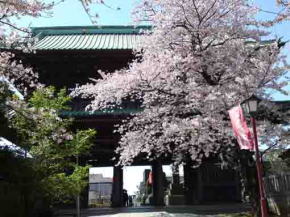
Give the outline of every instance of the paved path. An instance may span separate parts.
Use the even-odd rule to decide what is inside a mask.
[[[129,208],[93,208],[82,210],[81,217],[213,217],[220,216],[217,214],[228,213],[237,213],[247,211],[250,209],[249,205],[243,204],[220,204],[218,205],[210,205],[188,206],[180,206],[158,207],[143,207],[133,208],[135,207]],[[74,217],[75,210],[61,210],[55,217]]]
[[[217,215],[201,215],[197,214],[183,213],[176,214],[170,213],[164,211],[162,212],[153,212],[145,213],[147,212],[141,213],[122,213],[110,215],[101,215],[104,217],[202,217],[200,216],[207,217],[213,217]],[[94,216],[89,216],[92,217]],[[101,216],[96,216],[99,217]]]

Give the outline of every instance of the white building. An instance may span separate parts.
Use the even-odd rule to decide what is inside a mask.
[[[113,182],[112,178],[105,177],[104,178],[102,174],[90,174],[89,177],[89,191],[88,200],[89,206],[93,207],[98,206],[109,206],[111,201],[112,187],[112,182]]]

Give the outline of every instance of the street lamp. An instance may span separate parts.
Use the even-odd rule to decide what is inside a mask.
[[[263,170],[261,162],[261,159],[258,146],[257,132],[256,129],[256,122],[255,117],[257,113],[258,108],[258,104],[261,100],[254,95],[249,98],[243,102],[243,106],[242,106],[245,111],[250,114],[251,118],[252,128],[253,126],[254,141],[255,151],[256,161],[257,175],[259,186],[260,200],[261,216],[264,217],[268,217],[267,204],[265,194],[265,190],[263,181],[262,176]]]
[[[258,108],[258,105],[260,101],[260,99],[258,98],[254,95],[244,101],[243,103],[244,107],[243,105],[244,110],[252,116],[255,116],[257,112]]]

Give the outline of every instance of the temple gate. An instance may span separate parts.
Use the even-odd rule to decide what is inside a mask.
[[[34,45],[35,53],[18,54],[25,64],[32,66],[39,74],[40,82],[60,88],[65,87],[70,88],[87,83],[89,78],[100,78],[98,70],[110,72],[127,66],[130,61],[134,58],[132,51],[142,36],[139,30],[146,29],[150,29],[150,26],[86,26],[76,27],[51,27],[33,28],[33,34],[39,41]],[[90,155],[85,159],[81,159],[82,164],[88,162],[93,166],[113,166],[114,170],[112,192],[112,207],[122,206],[123,172],[121,166],[115,166],[116,162],[111,159],[115,156],[114,151],[118,144],[119,137],[113,133],[114,125],[119,123],[126,117],[132,113],[140,111],[138,104],[127,103],[122,110],[117,109],[110,113],[103,111],[98,111],[91,113],[84,110],[89,101],[82,99],[74,99],[71,106],[72,110],[61,115],[75,118],[75,129],[95,128],[98,132],[94,146],[91,151]],[[184,198],[182,203],[191,204],[197,204],[216,201],[240,201],[239,185],[238,174],[232,170],[220,170],[219,167],[211,163],[202,165],[199,169],[194,169],[187,165],[184,166],[184,185],[180,187],[178,176],[174,172],[173,183],[170,190],[172,202],[177,198]],[[165,158],[150,162],[145,158],[141,156],[134,163],[134,165],[152,165],[153,181],[153,205],[164,205],[164,189],[159,187],[163,185],[163,179],[162,164],[171,164],[170,158]],[[220,192],[227,192],[222,198]],[[89,204],[85,199],[83,205]]]

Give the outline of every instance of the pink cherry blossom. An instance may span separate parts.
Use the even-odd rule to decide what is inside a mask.
[[[122,107],[123,99],[141,102],[142,112],[136,114],[119,126],[117,131],[121,137],[117,151],[120,155],[120,164],[130,164],[140,153],[145,153],[150,159],[170,154],[177,163],[184,162],[189,156],[198,166],[203,159],[219,152],[222,147],[231,147],[233,140],[227,110],[240,103],[245,99],[255,93],[261,97],[268,97],[266,90],[271,88],[279,90],[283,85],[278,82],[278,78],[285,73],[285,58],[279,52],[279,44],[275,41],[271,41],[265,44],[262,39],[268,33],[259,29],[262,23],[256,20],[255,16],[260,11],[254,6],[250,6],[248,0],[144,0],[135,11],[136,20],[149,20],[152,25],[152,31],[143,33],[144,40],[135,51],[137,57],[128,67],[106,75],[101,79],[75,89],[73,95],[93,99],[87,109],[94,110]]]

